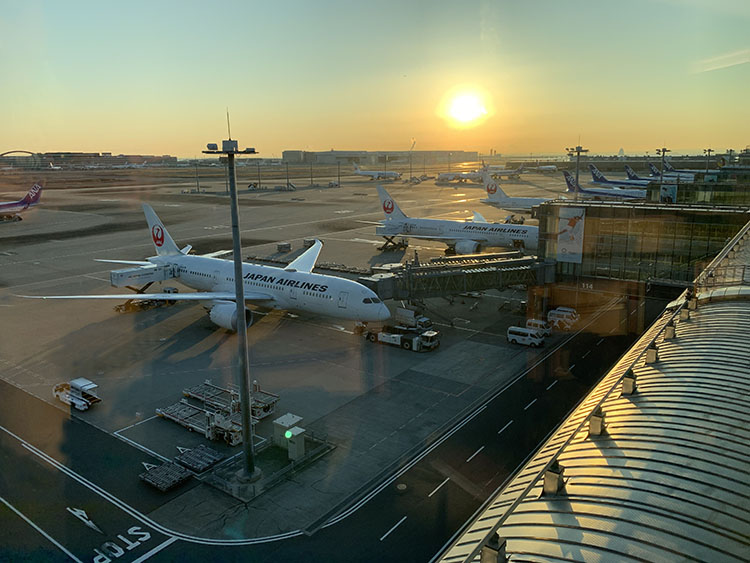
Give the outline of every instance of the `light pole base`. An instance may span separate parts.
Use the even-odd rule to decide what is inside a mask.
[[[252,483],[256,482],[261,479],[263,474],[261,469],[256,466],[252,474],[248,474],[244,468],[237,471],[236,475],[239,482],[244,483]]]

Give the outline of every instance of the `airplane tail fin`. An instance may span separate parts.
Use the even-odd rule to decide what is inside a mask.
[[[360,172],[360,169],[358,164],[357,163],[353,163],[353,164],[355,171],[356,172]]]
[[[571,193],[579,193],[581,190],[574,177],[571,173],[567,171],[562,171],[566,182],[567,187],[566,192]]]
[[[589,164],[589,168],[591,172],[594,181],[603,182],[607,182],[606,178],[596,166],[592,164]]]
[[[624,168],[625,168],[626,174],[628,179],[634,180],[638,180],[640,179],[634,171],[630,166],[626,164]]]
[[[378,185],[377,188],[384,214],[386,219],[405,219],[409,217],[399,208],[398,205],[391,197],[382,185]]]
[[[33,205],[39,202],[41,198],[42,192],[42,187],[39,183],[35,183],[31,188],[27,194],[22,198],[21,202],[27,205]]]
[[[665,157],[664,162],[664,171],[667,172],[675,172],[675,169],[667,159]]]
[[[171,237],[151,206],[143,202],[142,207],[149,227],[152,239],[157,255],[161,256],[166,255],[176,255],[180,254],[180,250]]]
[[[661,172],[659,170],[653,163],[649,162],[647,163],[652,175],[657,176],[661,176]]]
[[[486,192],[490,201],[501,201],[509,198],[507,195],[502,189],[497,181],[485,170],[483,173],[483,181]]]

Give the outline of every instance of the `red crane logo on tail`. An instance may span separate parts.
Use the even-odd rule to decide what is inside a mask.
[[[389,214],[393,212],[394,208],[394,202],[390,199],[386,199],[383,203],[383,209],[386,214]]]
[[[152,228],[152,237],[154,244],[158,247],[162,246],[164,242],[164,233],[163,228],[159,225],[154,225]]]
[[[487,184],[486,190],[488,194],[495,194],[497,190],[497,186],[498,185],[493,182],[491,182]]]

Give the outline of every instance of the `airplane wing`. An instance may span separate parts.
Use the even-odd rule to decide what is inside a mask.
[[[417,235],[413,235],[406,233],[402,235],[407,238],[412,238],[417,239],[439,241],[449,243],[453,243],[464,240],[470,240],[478,242],[488,242],[488,237],[480,235],[473,236],[469,239],[465,238],[459,238],[447,236],[439,236]]]
[[[322,247],[322,243],[318,240],[316,240],[312,247],[299,256],[288,265],[284,270],[287,271],[296,271],[310,273],[314,267]]]
[[[151,266],[155,267],[156,265],[151,263],[147,261],[129,260],[102,259],[94,259],[94,261],[108,263],[122,264],[133,265],[147,266]]]
[[[180,300],[194,301],[209,300],[224,300],[235,301],[235,292],[194,292],[192,293],[147,293],[141,294],[137,293],[119,294],[57,295],[45,296],[23,295],[16,296],[29,299],[115,299],[121,300],[134,299],[142,300],[142,299],[165,300],[173,301]],[[273,296],[259,292],[245,292],[245,301],[267,301],[274,300]]]

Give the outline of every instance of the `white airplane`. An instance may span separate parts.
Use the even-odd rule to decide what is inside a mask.
[[[532,251],[536,251],[538,240],[538,227],[501,223],[488,223],[481,214],[474,212],[474,220],[464,221],[418,218],[410,218],[404,213],[381,185],[377,186],[385,218],[376,229],[376,234],[384,237],[388,241],[392,241],[393,237],[398,236],[443,242],[458,254],[470,254],[475,253],[486,247],[521,248]]]
[[[51,162],[49,162],[49,169],[52,170],[62,170],[62,167],[58,165],[55,165]]]
[[[401,173],[393,171],[364,171],[359,168],[358,164],[354,163],[355,173],[357,175],[368,177],[374,180],[392,179],[396,180],[401,178]]]
[[[602,187],[617,188],[622,188],[639,187],[644,188],[652,181],[648,180],[643,180],[621,179],[613,180],[607,179],[601,171],[594,164],[588,164],[592,176],[592,180],[591,184]]]
[[[495,171],[491,172],[492,175],[502,179],[504,177],[511,179],[520,179],[520,175],[526,171],[525,164],[521,163],[516,169],[510,170],[503,170]]]
[[[482,182],[482,171],[481,171],[440,173],[435,181],[446,182],[454,181],[463,182],[467,181],[478,182]]]
[[[20,200],[7,202],[0,202],[0,219],[18,221],[22,219],[20,214],[30,208],[37,205],[40,201],[43,187],[39,184],[35,183],[24,197]]]
[[[245,302],[275,309],[309,312],[337,318],[366,322],[387,320],[390,312],[373,291],[354,281],[334,276],[312,273],[323,243],[316,240],[313,246],[284,268],[242,263]],[[28,298],[47,299],[140,299],[201,301],[213,323],[227,330],[237,331],[237,310],[234,283],[234,265],[232,261],[214,257],[189,255],[190,246],[179,249],[152,208],[144,202],[143,207],[157,255],[144,261],[104,260],[99,261],[134,265],[147,270],[163,265],[173,270],[181,284],[198,291],[191,293],[154,293],[87,295],[24,296]],[[252,311],[245,306],[245,321],[249,327],[253,319]]]
[[[528,169],[530,170],[543,173],[548,173],[557,172],[558,170],[557,166],[555,165],[541,165],[543,166],[538,166],[530,168]]]
[[[514,197],[508,196],[500,187],[498,183],[489,174],[485,172],[483,177],[485,189],[489,198],[480,200],[481,202],[501,208],[509,211],[526,212],[530,212],[531,208],[551,199],[552,198]]]
[[[647,190],[643,189],[603,188],[604,187],[594,188],[582,188],[576,181],[573,175],[566,171],[562,171],[567,185],[567,192],[577,194],[582,197],[592,199],[645,199]]]
[[[652,167],[652,174],[647,177],[639,177],[629,165],[625,165],[625,169],[628,180],[634,180],[654,182],[658,182],[662,179],[658,169],[650,163],[647,164]],[[676,182],[685,182],[689,183],[694,181],[695,177],[693,174],[678,173],[672,174],[665,172],[664,175],[664,181],[673,183]]]

